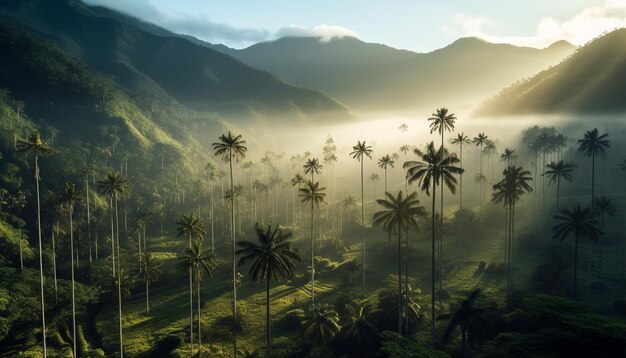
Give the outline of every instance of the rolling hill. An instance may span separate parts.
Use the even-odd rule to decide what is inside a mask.
[[[392,48],[384,45],[369,43],[350,37],[333,39],[325,43],[318,38],[303,38],[287,37],[270,42],[260,43],[241,50],[226,49],[222,46],[214,47],[252,66],[275,73],[291,83],[322,90],[356,110],[399,110],[443,105],[450,106],[471,105],[498,91],[511,82],[533,75],[557,63],[574,50],[574,46],[564,41],[558,42],[545,49],[538,49],[491,43],[475,38],[462,38],[444,48],[428,53],[417,53]]]
[[[484,104],[476,113],[483,115],[507,115],[545,113],[613,113],[626,111],[626,103],[623,96],[626,90],[626,29],[620,29],[607,34],[581,48],[567,60],[558,65],[546,70],[527,80],[512,85]]]
[[[89,7],[77,0],[8,0],[0,3],[0,14],[8,21],[24,26],[53,41],[62,50],[96,70],[113,77],[115,81],[135,95],[163,102],[173,99],[194,109],[215,112],[238,119],[247,118],[270,117],[283,114],[301,119],[319,115],[350,117],[345,107],[323,93],[305,88],[292,86],[268,72],[257,70],[215,50],[177,35],[170,37],[166,31],[149,30],[147,25],[138,27],[137,22],[125,21],[125,16],[98,8]]]

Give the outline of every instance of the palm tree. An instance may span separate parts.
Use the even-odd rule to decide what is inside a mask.
[[[304,332],[306,340],[314,344],[319,345],[326,343],[340,330],[339,317],[338,313],[334,309],[332,305],[326,304],[321,305],[316,305],[312,307],[310,312],[303,322]]]
[[[160,277],[162,273],[161,268],[161,262],[154,257],[151,252],[145,252],[143,259],[141,263],[142,269],[141,275],[145,284],[146,294],[146,315],[149,315],[149,311],[150,307],[149,302],[149,287],[152,282]]]
[[[363,176],[364,156],[371,158],[372,149],[371,146],[367,146],[365,141],[361,143],[359,139],[357,145],[353,146],[353,150],[350,154],[353,159],[357,159],[360,163],[361,192],[361,233],[362,249],[361,247],[362,255],[362,292],[365,296],[365,241],[364,234],[365,230],[364,213],[364,180]]]
[[[406,132],[408,129],[408,127],[406,123],[402,123],[399,127],[399,128],[402,132]]]
[[[305,180],[301,173],[297,173],[291,178],[290,182],[292,186],[297,186],[298,191],[305,182]],[[298,217],[300,221],[302,216],[301,211],[301,205],[299,205]],[[295,202],[294,205],[294,209],[293,207],[294,213],[294,218],[295,216]],[[294,221],[295,223],[295,218]]]
[[[300,262],[301,258],[295,249],[290,245],[291,233],[283,231],[278,225],[273,228],[270,224],[266,231],[257,222],[255,229],[259,243],[244,241],[238,243],[239,249],[236,254],[240,256],[239,265],[243,265],[249,262],[253,262],[249,271],[253,281],[264,280],[266,283],[266,316],[267,348],[269,349],[271,345],[270,322],[270,280],[281,281],[286,281],[292,278],[294,275],[295,262]]]
[[[455,155],[450,155],[443,146],[436,150],[433,141],[427,144],[425,152],[415,148],[414,153],[419,157],[420,161],[406,161],[403,166],[407,171],[407,175],[410,184],[417,180],[421,190],[426,192],[429,197],[432,188],[431,232],[432,231],[431,243],[432,247],[431,256],[431,329],[432,347],[435,347],[436,340],[436,336],[434,320],[435,316],[435,216],[435,209],[436,189],[437,185],[446,185],[450,191],[454,194],[456,190],[457,179],[453,175],[464,173],[464,169],[456,166],[460,161]]]
[[[343,336],[350,339],[354,342],[360,345],[367,345],[374,335],[376,336],[377,329],[373,315],[374,309],[367,299],[356,300],[345,306],[346,312],[346,323],[342,328],[342,332]]]
[[[210,201],[209,216],[211,224],[211,249],[213,253],[215,252],[214,235],[215,237],[214,226],[214,204],[213,183],[217,176],[216,172],[217,170],[216,166],[211,160],[205,164],[205,170],[207,170],[209,188]]]
[[[41,138],[39,132],[33,132],[28,135],[26,139],[19,139],[17,142],[17,150],[19,153],[34,154],[34,163],[36,190],[37,202],[37,216],[38,238],[40,277],[40,293],[41,303],[42,325],[43,353],[44,358],[47,358],[46,333],[45,308],[44,291],[43,260],[41,225],[41,217],[40,194],[39,185],[40,177],[38,160],[40,156],[44,156],[53,152],[52,148],[43,140]]]
[[[561,242],[565,240],[568,236],[573,235],[575,240],[574,245],[574,281],[573,290],[575,297],[577,293],[577,273],[578,251],[578,245],[579,239],[586,238],[596,244],[603,233],[597,226],[597,222],[598,212],[590,207],[582,207],[579,203],[571,209],[561,209],[560,214],[553,216],[558,222],[552,229],[552,236]]]
[[[477,137],[474,137],[473,142],[477,147],[480,147],[479,155],[480,157],[480,176],[484,178],[483,169],[483,146],[487,144],[489,140],[487,135],[483,133],[479,133]],[[479,193],[479,200],[480,208],[482,209],[483,190],[483,186],[482,182],[480,182]]]
[[[608,139],[608,133],[600,135],[596,127],[591,131],[587,131],[584,135],[583,139],[578,140],[579,146],[578,152],[586,155],[592,157],[592,167],[591,176],[592,180],[591,189],[591,197],[592,201],[591,205],[593,205],[593,200],[595,196],[595,157],[600,154],[603,155],[606,153],[606,149],[610,147],[610,142]]]
[[[176,223],[177,225],[177,237],[187,236],[188,240],[188,250],[192,250],[193,246],[192,243],[192,239],[196,239],[195,241],[201,240],[204,234],[206,234],[204,225],[200,219],[195,216],[195,213],[191,212],[190,214],[183,214]],[[190,342],[191,352],[193,352],[193,278],[193,268],[188,266],[189,286],[190,318]]]
[[[373,185],[373,193],[374,199],[376,196],[376,182],[380,180],[380,177],[378,173],[372,173],[369,178],[372,181]]]
[[[319,206],[324,200],[326,193],[324,193],[325,187],[320,187],[318,182],[307,181],[304,188],[299,189],[299,196],[303,202],[311,202],[310,230],[311,234],[310,248],[311,252],[311,306],[313,307],[315,303],[315,291],[314,287],[315,279],[314,244],[314,237],[313,233],[314,227],[314,208]]]
[[[446,131],[450,132],[454,130],[455,126],[456,117],[454,113],[449,113],[449,109],[443,107],[436,110],[427,121],[431,122],[429,126],[431,134],[436,131],[441,135],[441,148],[444,148],[444,135]],[[443,270],[443,234],[440,233],[439,255],[440,275],[440,287],[441,285]],[[444,191],[444,187],[440,186],[440,225],[443,226],[443,207],[444,201],[443,197]]]
[[[561,178],[571,182],[573,177],[572,173],[577,166],[575,163],[571,162],[567,163],[563,162],[563,160],[559,160],[558,162],[553,162],[547,165],[546,166],[547,170],[541,175],[547,175],[549,178],[549,183],[554,183],[555,181],[557,185],[556,200],[556,204],[557,210],[559,209],[560,195],[560,184]]]
[[[504,152],[500,155],[500,161],[506,162],[506,167],[510,166],[512,161],[515,161],[518,157],[518,156],[515,149],[505,148]]]
[[[220,141],[212,144],[216,156],[221,156],[224,161],[229,163],[230,175],[230,187],[231,193],[235,193],[233,167],[233,160],[244,159],[247,151],[246,143],[239,134],[235,136],[229,131],[227,135],[222,134],[219,138]],[[236,284],[237,278],[236,261],[235,214],[235,204],[233,200],[231,203],[231,222],[232,272],[232,293],[233,297],[232,304],[234,319],[237,320],[237,303]],[[234,357],[237,358],[237,339],[236,330],[234,330]]]
[[[403,232],[406,234],[411,229],[417,230],[419,226],[417,220],[419,216],[427,216],[424,207],[419,205],[416,191],[403,198],[402,190],[395,197],[389,192],[385,193],[387,199],[378,199],[377,203],[385,209],[374,214],[373,225],[377,226],[382,225],[384,230],[389,236],[393,233],[397,231],[398,235],[398,307],[402,307],[402,271],[401,267],[402,257],[401,237]],[[398,309],[398,334],[401,334],[402,320],[402,310]]]
[[[79,195],[74,184],[65,183],[65,190],[62,194],[60,200],[61,204],[65,207],[68,213],[68,217],[70,229],[70,242],[71,264],[71,280],[72,302],[72,315],[73,349],[73,353],[74,357],[77,357],[76,320],[75,290],[75,275],[74,252],[73,218],[73,215],[75,206],[79,201]]]
[[[470,142],[469,138],[462,132],[456,135],[458,136],[452,140],[451,143],[454,144],[459,145],[460,160],[459,165],[459,166],[463,168],[463,145],[465,144],[469,144]],[[459,187],[459,209],[463,208],[462,207],[462,202],[463,174],[460,174]]]
[[[321,165],[318,158],[309,158],[303,166],[305,175],[306,174],[311,174],[311,182],[314,182],[314,175],[317,174],[319,175],[321,173],[321,169],[323,169],[323,165]]]
[[[506,207],[505,224],[506,239],[505,244],[505,264],[508,260],[508,269],[507,286],[509,290],[512,288],[512,250],[514,237],[515,217],[515,204],[519,201],[521,196],[525,193],[534,191],[528,183],[533,180],[529,171],[525,170],[522,167],[510,166],[503,171],[503,179],[493,186],[492,202],[497,203],[501,203]]]
[[[387,168],[389,167],[394,168],[395,163],[391,156],[387,154],[379,159],[378,164],[380,168],[384,169],[385,176],[384,180],[385,190],[385,194],[387,191]]]
[[[210,277],[212,277],[212,273],[216,266],[215,258],[211,250],[203,250],[201,238],[197,238],[191,246],[187,248],[181,256],[179,256],[179,264],[182,271],[191,271],[195,279],[197,298],[197,314],[198,336],[198,351],[202,352],[201,325],[200,282],[204,272]],[[192,323],[192,332],[193,330],[193,321]]]
[[[449,320],[447,328],[442,338],[444,342],[447,342],[454,331],[458,326],[461,330],[462,356],[466,357],[466,338],[470,340],[470,345],[474,343],[475,337],[479,338],[485,335],[486,328],[490,326],[489,322],[483,316],[486,310],[481,308],[475,308],[474,304],[481,291],[479,288],[475,288],[467,298],[461,301],[453,312],[441,315],[436,319],[441,320]]]
[[[122,318],[122,280],[123,278],[120,271],[119,242],[119,225],[117,211],[118,197],[127,195],[128,191],[126,178],[115,172],[110,172],[107,176],[105,180],[97,182],[102,193],[110,197],[110,210],[113,215],[113,203],[115,210],[115,221],[116,229],[114,234],[113,225],[113,218],[111,221],[111,225],[112,257],[114,261],[115,248],[117,247],[117,274],[118,296],[118,305],[119,325],[118,325],[120,341],[120,357],[123,358],[123,341]],[[113,264],[113,277],[116,277],[116,273],[115,264]]]

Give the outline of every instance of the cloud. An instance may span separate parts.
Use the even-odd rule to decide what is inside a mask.
[[[190,35],[213,43],[248,44],[266,40],[271,36],[270,32],[264,29],[242,28],[235,27],[228,24],[216,22],[212,21],[208,15],[204,14],[199,14],[167,13],[160,10],[156,7],[148,0],[84,0],[87,4],[103,6],[131,15],[169,30],[176,33],[180,33]]]
[[[287,26],[282,28],[275,34],[275,38],[285,37],[289,36],[294,37],[319,37],[322,41],[327,42],[334,38],[353,37],[358,37],[358,33],[352,30],[339,26],[335,26],[322,24],[312,27],[305,27],[294,25]]]
[[[226,24],[213,21],[207,14],[189,14],[164,12],[160,10],[148,0],[84,0],[87,4],[103,6],[116,10],[154,24],[176,33],[187,34],[212,43],[221,43],[234,47],[244,47],[259,42],[271,40],[286,36],[299,37],[318,37],[323,41],[328,41],[334,38],[351,37],[356,37],[357,33],[344,27],[322,24],[312,27],[307,27],[292,25],[284,27],[275,32],[271,32],[265,29],[241,28]]]
[[[543,48],[559,40],[565,40],[577,45],[582,45],[607,31],[611,31],[617,28],[626,27],[626,0],[608,0],[601,6],[586,8],[570,19],[562,21],[549,17],[542,18],[538,23],[535,34],[530,36],[506,36],[494,35],[485,30],[486,27],[493,28],[495,24],[485,17],[478,17],[462,14],[455,15],[452,20],[453,26],[444,27],[444,33],[448,35],[480,37],[490,42],[499,43],[508,43],[520,46]]]

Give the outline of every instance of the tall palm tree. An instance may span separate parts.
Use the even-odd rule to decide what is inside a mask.
[[[500,154],[500,161],[506,162],[506,167],[510,166],[512,161],[515,161],[518,157],[518,156],[515,149],[505,148],[504,152]]]
[[[195,213],[191,212],[191,213],[182,215],[176,223],[177,227],[177,237],[186,236],[188,239],[188,250],[192,250],[193,246],[192,241],[200,241],[206,232],[203,224],[201,220],[195,216]],[[193,352],[193,268],[188,266],[189,286],[190,319],[190,342],[191,352]]]
[[[578,150],[579,152],[591,157],[592,161],[592,169],[591,176],[592,180],[591,189],[591,198],[592,202],[591,205],[593,205],[593,200],[595,196],[595,159],[597,155],[603,155],[606,153],[606,149],[610,147],[610,141],[607,139],[609,135],[607,133],[600,135],[598,129],[596,128],[585,133],[583,139],[578,140],[579,146]]]
[[[571,182],[573,177],[572,174],[577,166],[575,163],[571,162],[566,163],[561,160],[557,162],[553,162],[547,165],[546,166],[546,171],[542,175],[548,176],[550,184],[556,182],[557,187],[556,196],[556,204],[557,210],[559,209],[560,195],[560,183],[561,179],[568,180],[566,181]]]
[[[295,249],[290,245],[291,233],[283,231],[278,225],[273,228],[270,224],[266,230],[257,223],[255,229],[259,243],[244,241],[238,243],[239,249],[236,254],[240,256],[239,265],[243,265],[249,262],[253,262],[249,271],[253,281],[261,280],[266,282],[266,316],[267,348],[269,349],[271,345],[270,316],[270,280],[281,281],[286,281],[292,278],[294,275],[295,262],[300,262],[301,258]]]
[[[385,179],[384,177],[385,193],[387,193],[387,168],[389,167],[394,168],[395,163],[391,156],[388,154],[378,159],[378,164],[380,168],[384,169]]]
[[[479,155],[480,157],[480,177],[484,177],[483,170],[483,147],[487,144],[489,140],[487,135],[483,133],[479,133],[475,138],[474,136],[473,143],[478,147],[480,147]],[[483,188],[482,180],[480,183],[479,192],[479,201],[480,207],[482,210]]]
[[[459,166],[463,168],[463,145],[472,143],[467,136],[462,132],[458,133],[456,138],[452,139],[451,143],[459,146],[460,159]],[[459,209],[463,208],[462,207],[462,202],[463,174],[460,174],[459,187]]]
[[[424,207],[419,205],[416,191],[404,197],[401,190],[395,197],[389,192],[385,193],[387,199],[378,199],[377,203],[385,209],[374,214],[373,221],[373,225],[377,226],[382,225],[385,232],[390,235],[396,231],[398,234],[398,307],[402,307],[402,247],[401,243],[402,233],[406,233],[411,229],[417,230],[419,226],[417,220],[419,216],[427,216]],[[402,310],[398,309],[398,334],[401,334],[402,320]]]
[[[112,233],[111,237],[112,245],[112,259],[117,247],[117,271],[113,263],[113,278],[117,277],[118,295],[118,312],[119,320],[118,325],[120,341],[120,357],[123,358],[123,340],[122,317],[122,280],[123,278],[120,272],[119,241],[119,227],[117,207],[118,198],[128,195],[128,188],[126,178],[115,172],[110,172],[104,180],[97,182],[102,193],[110,197],[110,209],[112,214],[115,208],[115,223],[116,231],[113,230],[113,219],[111,222],[111,229]]]
[[[320,163],[318,158],[309,158],[303,166],[304,172],[306,174],[311,174],[311,182],[314,182],[314,175],[317,174],[319,175],[321,173],[321,169],[323,169],[323,165],[321,164]]]
[[[522,194],[533,191],[529,181],[533,180],[529,171],[525,170],[522,167],[510,166],[503,171],[503,179],[493,186],[492,202],[496,203],[500,203],[504,205],[506,209],[505,222],[506,220],[505,230],[506,234],[505,249],[505,263],[508,263],[507,286],[509,290],[512,288],[512,250],[514,237],[515,219],[515,207]]]
[[[365,261],[365,241],[364,234],[365,230],[364,213],[364,181],[363,174],[364,160],[364,156],[371,158],[372,148],[371,146],[367,146],[365,141],[361,142],[359,139],[357,145],[353,146],[353,150],[350,154],[353,159],[357,159],[360,163],[361,194],[361,224],[362,258],[362,292],[365,296],[365,268],[366,270]]]
[[[575,240],[574,245],[574,277],[573,288],[575,297],[577,293],[577,274],[578,252],[578,245],[579,239],[585,238],[596,244],[603,232],[597,227],[597,223],[598,212],[589,207],[582,207],[579,203],[571,209],[561,209],[559,214],[553,217],[559,222],[553,226],[552,231],[553,238],[563,242],[568,236],[573,235]]]
[[[61,196],[60,201],[67,211],[70,230],[70,242],[71,264],[71,275],[72,309],[73,354],[75,358],[79,355],[77,353],[76,324],[76,316],[75,293],[75,275],[74,252],[73,217],[75,205],[80,201],[79,194],[74,184],[65,183],[65,189]]]
[[[456,190],[457,179],[453,175],[463,174],[464,170],[456,165],[460,162],[456,155],[449,154],[445,148],[441,146],[437,151],[433,142],[430,142],[426,147],[425,151],[415,148],[414,152],[420,160],[418,161],[406,161],[403,166],[407,171],[407,176],[409,179],[409,183],[418,182],[420,189],[430,196],[432,188],[431,237],[431,310],[431,331],[432,347],[435,347],[436,342],[435,321],[435,243],[435,219],[436,215],[435,210],[436,188],[439,185],[446,185],[450,191],[454,194]]]
[[[216,156],[221,156],[224,161],[229,163],[230,175],[230,187],[231,193],[235,193],[233,166],[233,160],[239,160],[245,158],[247,150],[246,144],[241,135],[234,135],[229,131],[227,135],[222,134],[219,138],[220,141],[212,144]],[[232,302],[233,316],[237,321],[237,287],[236,283],[237,279],[236,261],[235,214],[235,203],[231,200],[231,245],[232,251],[231,255],[232,273],[232,294],[233,298]],[[236,331],[234,328],[234,357],[237,358],[237,338]]]
[[[406,123],[402,123],[399,127],[399,129],[403,132],[409,131],[408,130],[408,125]]]
[[[319,206],[324,200],[326,193],[324,193],[325,188],[319,186],[319,182],[315,182],[307,181],[304,188],[299,189],[299,196],[303,202],[311,202],[310,232],[311,236],[310,246],[311,254],[311,306],[313,307],[315,303],[315,278],[314,245],[314,237],[313,233],[314,227],[314,208]]]
[[[332,305],[326,304],[321,305],[316,305],[312,307],[310,312],[303,322],[305,339],[313,344],[320,345],[329,341],[340,329],[339,314],[334,309]]]
[[[149,303],[149,288],[151,283],[156,280],[160,277],[162,273],[161,268],[161,262],[153,256],[153,254],[149,252],[145,252],[143,259],[141,263],[142,269],[141,275],[143,280],[145,284],[146,294],[146,314],[149,315],[150,306]]]
[[[441,148],[444,148],[444,135],[446,131],[450,132],[454,130],[455,126],[456,117],[454,113],[449,113],[449,109],[443,107],[436,110],[436,112],[431,114],[431,117],[427,120],[431,122],[429,126],[431,135],[435,131],[441,135]],[[440,278],[440,291],[443,272],[443,235],[440,231],[439,252]],[[443,226],[443,220],[444,216],[443,212],[444,202],[444,187],[440,186],[440,226]]]
[[[202,352],[201,323],[200,282],[204,272],[210,277],[212,277],[212,273],[216,267],[216,263],[215,258],[211,250],[203,250],[202,241],[199,237],[191,246],[187,248],[181,256],[179,256],[179,264],[182,271],[191,271],[195,279],[197,298],[197,305],[198,351]],[[192,324],[192,332],[193,330],[193,322]]]
[[[33,132],[28,135],[26,139],[19,139],[17,142],[17,149],[18,153],[34,154],[34,163],[37,203],[37,216],[38,238],[40,277],[40,293],[41,303],[42,325],[43,354],[44,358],[47,358],[46,331],[45,311],[44,288],[43,259],[41,225],[41,216],[40,193],[39,185],[40,177],[38,158],[42,156],[53,153],[53,149],[51,147],[46,141],[42,140],[38,132]]]
[[[213,183],[217,177],[217,173],[216,175],[217,169],[215,163],[210,161],[205,164],[205,170],[207,170],[207,177],[209,188],[208,186],[210,198],[209,216],[211,225],[211,249],[213,253],[215,252],[214,235],[215,237],[214,226],[214,200]]]
[[[441,320],[449,320],[447,328],[442,338],[443,342],[447,342],[454,331],[458,326],[461,330],[462,356],[466,357],[466,340],[469,339],[471,345],[476,338],[480,338],[485,335],[485,331],[490,325],[488,321],[484,318],[485,309],[481,308],[475,308],[474,304],[481,291],[478,287],[472,291],[468,297],[460,302],[453,312],[441,315],[436,319]]]

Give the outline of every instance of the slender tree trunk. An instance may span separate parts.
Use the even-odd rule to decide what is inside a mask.
[[[119,326],[120,348],[120,358],[123,358],[124,354],[123,345],[123,337],[122,314],[122,301],[121,286],[122,274],[120,265],[119,244],[118,249],[117,271],[118,275],[117,274],[118,292],[118,304]]]
[[[365,272],[366,268],[365,263],[365,242],[364,233],[365,229],[364,214],[364,187],[363,168],[364,162],[362,156],[360,160],[361,168],[361,199],[362,203],[361,208],[361,228],[362,250],[362,290],[364,297],[366,292],[365,285],[366,280],[365,279]]]
[[[149,280],[146,279],[145,281],[146,297],[146,314],[149,315]]]
[[[78,357],[77,353],[76,324],[76,319],[75,296],[75,284],[74,261],[74,249],[73,226],[73,208],[74,207],[70,206],[69,211],[70,234],[71,264],[71,278],[72,300],[72,320],[73,342],[73,351],[74,357]]]
[[[409,331],[409,313],[408,280],[408,251],[409,247],[408,242],[408,228],[405,233],[405,251],[404,255],[405,273],[405,294],[406,296],[404,304],[405,320],[405,333],[408,337]]]
[[[433,177],[432,206],[432,219],[431,226],[432,224],[431,257],[431,348],[435,349],[436,343],[435,318],[435,264],[435,213],[436,191],[436,183]]]
[[[439,243],[439,292],[442,293],[443,277],[443,264],[444,266],[443,257],[443,241],[444,237],[443,232],[443,224],[444,216],[443,212],[444,208],[444,187],[442,184],[440,187],[440,227],[439,234],[440,238]],[[442,139],[441,148],[443,152],[444,146],[444,132],[442,128],[441,139]],[[441,294],[439,297],[441,305]]]
[[[267,342],[267,347],[268,351],[271,346],[271,333],[270,328],[271,330],[270,319],[270,282],[269,275],[267,275],[266,280],[266,326],[267,338],[266,336]],[[267,271],[267,266],[266,269]]]
[[[466,332],[464,328],[461,328],[462,338],[462,357],[465,357],[466,355]]]
[[[312,197],[311,204],[311,218],[310,222],[311,240],[310,244],[311,256],[311,307],[313,307],[315,303],[315,273],[314,250],[314,202]]]
[[[51,232],[52,236],[52,245],[53,255],[52,259],[53,263],[53,276],[54,280],[55,298],[55,302],[57,302],[58,289],[57,280],[56,259],[55,230],[53,225]]]
[[[234,199],[231,202],[231,235],[232,257],[233,285],[233,303],[234,325],[233,329],[234,339],[234,358],[237,358],[237,331],[236,327],[237,319],[237,292],[236,279],[237,275],[236,264],[236,254],[235,219],[235,214]],[[233,166],[232,162],[233,160],[233,156],[232,147],[229,150],[230,184],[231,186],[231,195],[234,194],[234,189]]]
[[[577,295],[577,272],[578,252],[578,239],[579,239],[578,235],[575,235],[575,239],[574,258],[574,297],[578,296]]]
[[[557,200],[556,202],[557,210],[559,209],[559,205],[560,191],[560,175],[558,175],[557,178]]]
[[[85,178],[86,190],[86,205],[87,215],[88,235],[88,240],[90,244],[90,263],[92,262],[91,251],[91,229],[90,210],[89,189],[89,182],[88,177]]]
[[[112,275],[114,279],[116,277],[115,262],[115,239],[114,222],[113,215],[114,211],[113,202],[113,196],[111,196],[110,199],[110,209],[111,231],[111,244],[112,266]]]
[[[23,254],[22,243],[23,239],[22,236],[23,234],[20,230],[19,237],[19,241],[18,239],[19,244],[19,248],[20,264],[20,272],[23,276],[24,267],[23,260]],[[54,256],[54,253],[53,254]]]
[[[510,218],[509,213],[509,209],[508,205],[505,205],[505,214],[504,239],[504,264],[508,266],[508,248],[509,236],[510,232],[509,231],[509,222]]]
[[[462,209],[463,187],[463,173],[460,174],[459,191],[459,210]],[[460,165],[462,169],[463,167],[463,144],[461,141],[460,148]]]
[[[595,192],[595,152],[592,151],[592,176],[591,195],[591,206],[593,209],[594,204]]]
[[[385,183],[384,181],[385,189],[385,193],[387,193],[387,168],[386,165],[384,169],[385,177]],[[375,194],[375,189],[374,192]]]
[[[43,257],[41,231],[41,219],[40,196],[39,179],[40,181],[38,162],[38,157],[39,156],[35,155],[35,180],[36,184],[37,204],[37,215],[38,237],[39,254],[40,282],[41,313],[42,315],[42,328],[43,350],[43,354],[44,358],[48,357],[47,356],[46,331],[45,310],[44,287],[43,262]]]
[[[194,332],[193,323],[193,289],[192,272],[192,268],[190,265],[188,272],[189,294],[190,319],[190,352],[192,356],[194,349],[193,346],[193,330]],[[188,249],[191,249],[191,244],[192,236],[190,231],[188,238]]]
[[[201,305],[200,300],[201,296],[200,287],[200,278],[199,274],[200,270],[200,267],[197,267],[196,278],[197,303],[197,314],[198,320],[197,318],[198,330],[198,350],[201,355],[202,347],[201,326]]]
[[[402,334],[402,277],[401,262],[402,262],[401,258],[402,254],[401,245],[401,228],[399,225],[398,230],[398,334]]]

